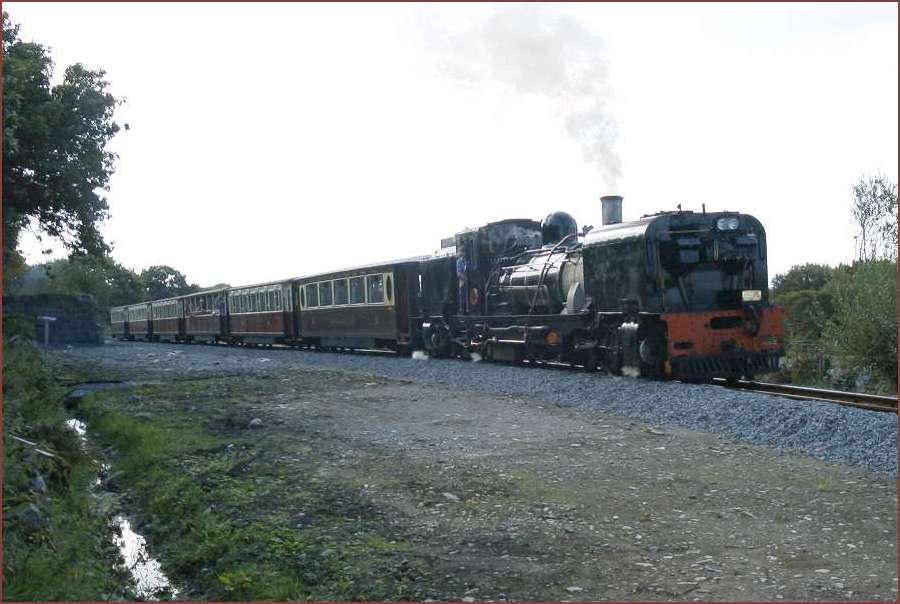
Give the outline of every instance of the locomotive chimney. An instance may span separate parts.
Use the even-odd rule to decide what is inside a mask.
[[[617,224],[622,222],[622,205],[623,197],[615,195],[609,195],[601,197],[602,221],[603,225]]]

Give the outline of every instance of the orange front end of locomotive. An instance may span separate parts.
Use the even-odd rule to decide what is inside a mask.
[[[666,373],[677,379],[706,379],[714,377],[736,378],[752,376],[778,371],[780,358],[784,355],[784,311],[780,308],[768,306],[746,306],[739,310],[721,311],[664,313],[661,317],[666,324],[667,340],[667,352]]]

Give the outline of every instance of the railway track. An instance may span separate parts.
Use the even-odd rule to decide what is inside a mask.
[[[714,383],[728,388],[746,390],[754,392],[777,395],[798,400],[811,400],[828,402],[875,411],[897,413],[898,409],[898,399],[894,397],[821,389],[789,385],[740,380],[735,382],[729,382],[721,378],[715,378]]]
[[[759,393],[776,395],[798,400],[827,402],[875,411],[898,413],[898,398],[894,397],[797,386],[744,380],[730,381],[723,378],[713,378],[712,383],[727,388],[744,390]],[[570,370],[576,368],[572,364],[552,361],[525,361],[526,365],[547,369]],[[382,356],[392,356],[396,354],[392,351],[369,349],[354,349],[351,354]],[[296,348],[289,346],[276,344],[266,346],[270,349],[290,351]]]

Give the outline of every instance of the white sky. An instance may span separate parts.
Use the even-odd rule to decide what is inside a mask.
[[[852,260],[853,242],[849,216],[850,186],[862,175],[879,170],[896,182],[898,159],[897,4],[563,5],[557,8],[603,40],[610,73],[610,115],[618,126],[622,177],[615,191],[584,159],[550,103],[491,85],[464,85],[443,73],[429,47],[430,28],[482,21],[492,12],[520,7],[480,5],[33,4],[3,3],[24,39],[50,45],[59,76],[73,62],[107,70],[113,93],[128,98],[117,117],[132,128],[117,135],[112,147],[120,156],[108,197],[112,216],[103,229],[119,262],[136,269],[169,263],[203,286],[225,281],[236,285],[433,252],[441,240],[464,228],[512,216],[540,219],[553,210],[566,210],[581,223],[600,225],[599,195],[623,194],[625,220],[682,203],[685,209],[736,210],[756,215],[768,229],[770,276],[800,262],[835,263]],[[30,261],[40,261],[37,244],[27,243]]]

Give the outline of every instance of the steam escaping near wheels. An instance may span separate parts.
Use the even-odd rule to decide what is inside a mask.
[[[416,350],[412,352],[411,358],[414,360],[428,360],[429,358],[428,354],[421,350]]]
[[[471,354],[470,352],[470,358],[471,362],[476,363],[478,363],[482,361],[482,355],[476,352],[472,352]]]
[[[640,377],[640,371],[637,367],[625,366],[622,369],[622,375],[626,377],[632,378],[636,378]]]

